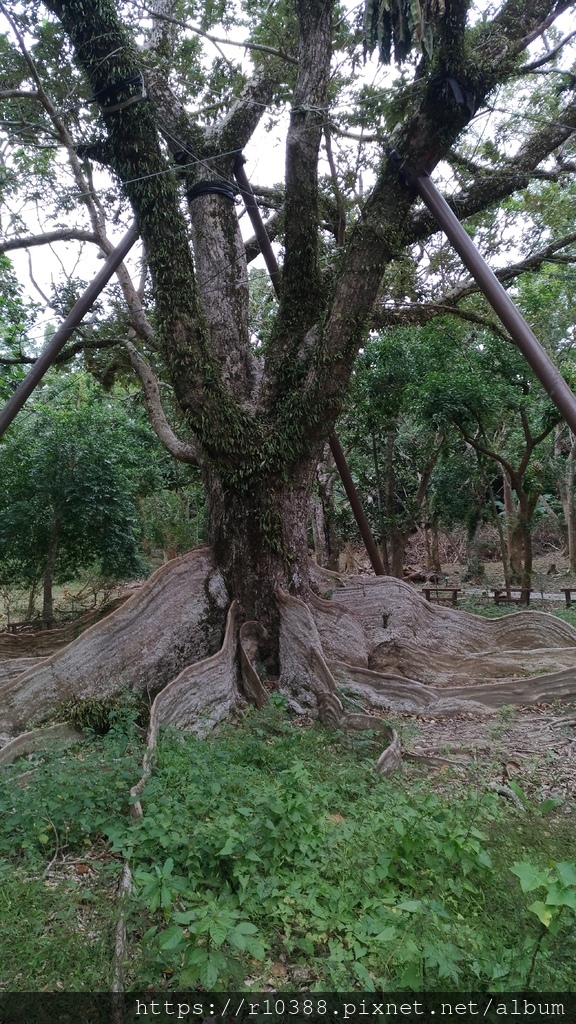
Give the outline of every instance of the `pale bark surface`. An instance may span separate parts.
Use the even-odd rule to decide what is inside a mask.
[[[226,590],[208,549],[201,548],[168,563],[157,571],[144,586],[119,609],[107,618],[91,627],[70,645],[14,679],[0,689],[0,733],[22,731],[27,724],[44,721],[54,713],[61,702],[95,695],[102,698],[130,690],[154,695],[176,676],[186,666],[217,651],[221,645],[228,598]]]

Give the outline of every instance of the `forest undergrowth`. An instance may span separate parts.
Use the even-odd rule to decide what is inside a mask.
[[[489,789],[481,765],[465,773],[408,764],[392,777],[377,776],[371,768],[380,749],[370,733],[354,740],[290,715],[275,697],[263,711],[251,710],[204,739],[165,731],[142,801],[145,816],[137,823],[130,818],[127,793],[140,775],[143,745],[136,706],[91,709],[93,728],[75,747],[36,753],[0,771],[0,991],[106,991],[110,989],[115,927],[119,911],[115,890],[125,857],[132,870],[133,891],[126,907],[129,946],[125,968],[126,986],[133,991],[212,990],[498,990],[570,991],[576,950],[576,867],[573,862],[574,804],[532,795],[515,805]]]

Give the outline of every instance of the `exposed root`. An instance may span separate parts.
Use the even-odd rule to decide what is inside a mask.
[[[490,715],[496,707],[576,698],[576,629],[545,613],[523,612],[495,621],[428,603],[408,585],[395,579],[363,577],[352,581],[315,569],[317,588],[333,594],[330,601],[311,594],[308,605],[282,591],[277,592],[280,616],[279,654],[281,673],[278,685],[292,709],[343,729],[381,727],[389,746],[382,764],[394,762],[396,740],[377,716],[346,715],[337,696],[338,690],[356,695],[372,711],[416,714],[436,718],[467,713]],[[230,608],[224,643],[220,649],[227,595],[209,549],[202,547],[162,567],[124,606],[90,629],[63,651],[29,668],[0,688],[1,726],[8,738],[32,721],[49,718],[63,700],[97,695],[100,699],[130,688],[157,693],[152,709],[148,756],[154,748],[159,723],[204,731],[229,714],[244,698],[261,707],[268,697],[258,672],[257,657],[267,636],[261,623],[236,624],[237,607]]]
[[[473,719],[477,727],[501,705],[522,705],[559,699],[576,699],[576,630],[547,614],[532,612],[515,614],[503,620],[489,620],[425,602],[413,589],[398,580],[365,578],[341,587],[332,578],[333,601],[311,595],[309,604],[277,590],[280,616],[279,656],[281,671],[278,687],[296,713],[319,718],[323,724],[345,732],[371,731],[382,740],[383,751],[373,768],[381,773],[395,770],[404,758],[423,764],[464,769],[464,753],[474,760],[477,750],[463,746],[449,751],[435,746],[402,752],[398,733],[381,719],[382,710],[419,716],[431,731],[452,715]],[[259,622],[240,623],[236,601],[229,608],[222,642],[227,594],[209,550],[203,547],[165,565],[119,610],[92,627],[62,652],[30,665],[0,688],[0,729],[9,741],[0,752],[0,765],[46,745],[48,740],[67,741],[81,735],[67,723],[30,732],[11,740],[9,736],[32,721],[50,718],[61,702],[72,697],[109,696],[127,689],[154,692],[142,778],[131,790],[131,814],[142,817],[141,797],[153,763],[160,725],[204,733],[248,700],[261,708],[268,696],[258,672],[258,656],[267,634]],[[113,1017],[120,1008],[127,943],[125,919],[121,910],[116,933],[112,979]],[[377,714],[345,712],[338,691],[353,694]],[[489,787],[521,805],[511,787],[497,781]],[[129,893],[130,874],[126,864],[118,896]],[[550,670],[530,678],[517,678],[544,669]],[[490,718],[485,729],[488,740],[493,727]]]
[[[43,657],[22,657],[18,656],[0,662],[0,687],[4,686],[5,684],[21,675],[29,669],[37,666],[46,659]]]
[[[228,599],[222,578],[215,567],[210,548],[199,548],[163,566],[118,610],[91,627],[69,646],[26,671],[0,688],[0,733],[17,734],[31,722],[42,721],[53,715],[59,704],[69,699],[96,696],[103,698],[129,690],[157,693],[187,665],[213,653],[220,647]]]
[[[244,623],[240,629],[239,638],[240,662],[243,691],[248,702],[259,708],[263,707],[268,699],[268,695],[262,683],[255,664],[260,646],[266,639],[268,635],[264,627],[257,621],[250,621]]]
[[[112,1015],[112,1024],[122,1024],[123,1016],[123,1005],[122,994],[124,990],[124,964],[127,958],[128,950],[128,942],[125,909],[124,904],[132,889],[132,876],[128,863],[125,863],[120,876],[116,895],[119,902],[119,916],[115,932],[115,941],[111,975]]]
[[[237,620],[237,603],[233,602],[229,610],[224,643],[218,653],[187,668],[156,697],[151,709],[146,752],[144,759],[142,779],[129,791],[132,799],[131,814],[138,819],[143,815],[140,799],[150,772],[160,726],[165,725],[202,733],[207,731],[230,713],[242,700],[238,688],[238,670],[236,658]]]
[[[525,806],[515,792],[508,786],[502,784],[492,783],[488,783],[487,788],[499,795],[503,796],[513,802],[518,809],[525,812]]]
[[[336,684],[325,660],[318,629],[307,605],[281,590],[277,590],[277,597],[279,602],[281,623],[280,640],[280,653],[281,675],[279,682],[279,690],[286,696],[289,706],[299,714],[309,713],[316,714],[320,695],[336,691]]]
[[[433,605],[425,601],[410,585],[388,577],[362,577],[336,589],[332,581],[333,601],[352,614],[361,624],[369,643],[368,667],[374,671],[439,687],[467,686],[473,679],[495,680],[507,677],[532,676],[538,673],[573,675],[576,664],[576,629],[548,613],[529,611],[510,615],[500,619],[488,619],[451,608]],[[349,657],[341,655],[334,660],[353,661]]]
[[[399,766],[401,760],[400,741],[397,733],[378,718],[364,714],[352,714],[345,712],[336,693],[336,683],[323,654],[319,631],[308,607],[302,602],[279,590],[278,594],[281,610],[281,653],[282,675],[280,683],[281,692],[287,693],[292,704],[298,709],[302,700],[314,695],[320,721],[329,727],[351,731],[371,730],[380,733],[388,744],[374,766],[380,772],[388,772]],[[350,616],[345,612],[330,608],[327,612],[332,628],[336,622],[349,624]],[[336,635],[334,627],[331,635]],[[306,688],[302,695],[302,685]]]
[[[61,746],[76,742],[83,738],[83,733],[68,723],[59,723],[50,727],[41,728],[21,734],[4,745],[0,750],[0,765],[8,765],[13,763],[17,758],[25,756],[32,752],[56,745]]]
[[[0,659],[15,659],[34,658],[38,660],[43,660],[69,644],[91,625],[100,620],[121,606],[128,599],[128,595],[124,594],[107,603],[104,607],[90,609],[72,622],[58,628],[13,634],[8,632],[0,632]]]

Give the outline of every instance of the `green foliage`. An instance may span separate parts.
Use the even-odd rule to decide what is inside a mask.
[[[21,993],[66,991],[70,992],[109,991],[111,962],[116,909],[113,893],[119,865],[106,863],[105,854],[102,859],[87,857],[91,867],[90,875],[78,876],[72,868],[68,877],[62,873],[56,878],[30,877],[30,867],[20,869],[0,861],[0,991]],[[82,855],[91,853],[85,846]]]
[[[576,865],[571,862],[560,862],[553,864],[551,868],[539,869],[526,862],[516,862],[510,870],[519,878],[523,894],[544,888],[545,898],[535,902],[528,908],[530,912],[536,915],[543,925],[553,933],[558,931],[559,920],[564,908],[576,913]]]
[[[149,705],[143,698],[136,694],[124,694],[106,699],[102,699],[95,697],[81,698],[73,698],[61,703],[57,711],[57,717],[62,717],[79,729],[88,730],[100,735],[104,735],[114,727],[120,725],[126,726],[130,723],[134,723],[141,727],[146,726],[149,718]]]
[[[144,540],[151,547],[161,548],[173,555],[182,553],[205,541],[207,528],[206,517],[206,502],[201,484],[194,480],[190,482],[190,473],[176,463],[167,476],[166,482],[170,486],[158,487],[140,501],[140,511],[142,518]]]
[[[12,971],[20,990],[63,985],[70,991],[81,985],[81,969],[105,989],[112,940],[111,913],[104,890],[115,867],[105,840],[129,856],[135,884],[129,921],[133,987],[262,988],[280,964],[287,973],[286,986],[293,990],[292,970],[313,989],[390,988],[515,990],[527,982],[551,990],[569,986],[574,948],[572,929],[576,873],[568,852],[572,840],[569,821],[554,839],[544,808],[518,813],[484,790],[439,783],[449,796],[434,792],[434,780],[416,770],[390,780],[374,774],[364,744],[343,747],[339,734],[294,726],[277,699],[261,712],[250,711],[239,728],[226,727],[206,740],[167,732],[161,738],[156,766],[143,795],[144,818],[134,825],[128,818],[128,791],[141,774],[142,745],[135,739],[133,702],[119,710],[109,733],[60,752],[38,752],[3,770],[0,798],[0,919],[12,924],[2,929],[0,979]],[[81,889],[73,877],[58,877],[48,891],[42,880],[44,865],[54,859],[60,873],[68,862],[88,861],[91,871]],[[88,917],[93,923],[80,957],[64,969],[61,956]],[[518,898],[513,873],[526,893],[541,890],[542,900],[527,907]]]
[[[23,367],[9,360],[17,360],[23,353],[27,334],[37,308],[35,304],[25,302],[22,296],[22,289],[17,280],[9,260],[5,255],[0,255],[0,356],[7,360],[3,363],[0,358],[0,402],[6,402],[23,376]],[[0,169],[0,193],[3,185],[2,175],[6,173]]]
[[[128,810],[128,789],[138,781],[141,769],[142,748],[133,728],[134,709],[128,708],[127,712],[117,714],[117,718],[104,737],[79,744],[71,751],[39,751],[1,770],[3,784],[0,793],[0,858],[34,867],[49,854],[64,850],[67,854],[82,853],[120,822]],[[18,779],[24,769],[30,769],[33,773],[23,786]]]
[[[391,50],[393,45],[396,63],[403,63],[413,47],[431,56],[433,49],[435,23],[444,15],[444,6],[432,0],[391,0],[365,0],[365,47],[371,53],[377,46],[382,63],[389,64],[391,60]]]
[[[138,921],[145,956],[144,979],[154,985],[167,972],[175,987],[199,984],[211,989],[243,987],[248,973],[257,988],[274,960],[304,967],[310,984],[317,988],[349,989],[358,983],[368,990],[397,987],[428,988],[501,986],[518,976],[518,927],[533,935],[530,915],[494,926],[490,899],[496,906],[508,867],[495,869],[489,838],[493,823],[503,824],[504,811],[493,794],[464,791],[449,799],[431,793],[427,782],[407,784],[374,776],[363,748],[344,750],[338,736],[319,730],[293,728],[277,701],[260,713],[250,712],[240,729],[225,728],[205,741],[188,735],[161,737],[156,768],[143,793],[144,818],[137,825],[110,830],[113,845],[128,854],[139,889],[138,902],[147,909],[147,919]]]
[[[117,910],[116,887],[121,864],[111,856],[104,835],[128,815],[128,789],[138,780],[141,770],[142,747],[135,735],[132,721],[135,710],[129,705],[117,710],[115,720],[105,738],[94,737],[62,750],[41,750],[0,769],[0,990],[13,992],[109,990]]]
[[[515,863],[510,870],[518,877],[523,893],[529,893],[535,890],[545,890],[542,898],[534,901],[527,910],[537,918],[541,926],[540,933],[533,945],[532,953],[524,982],[526,989],[532,985],[537,966],[537,958],[544,959],[555,955],[567,930],[573,932],[576,915],[576,863],[568,861],[554,862],[551,867],[540,869],[525,861]]]
[[[33,406],[16,421],[0,447],[0,473],[3,483],[0,499],[0,577],[3,581],[31,584],[45,578],[48,570],[57,582],[67,582],[88,566],[97,565],[102,574],[116,579],[143,574],[145,567],[139,549],[140,522],[136,498],[139,488],[148,489],[150,452],[156,448],[149,431],[126,415],[122,407],[105,400],[96,385],[83,391],[80,378],[74,406],[69,392],[63,400]]]

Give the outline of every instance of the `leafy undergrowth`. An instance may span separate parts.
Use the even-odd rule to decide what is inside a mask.
[[[108,831],[126,821],[128,790],[140,773],[142,749],[134,734],[131,722],[134,712],[129,709],[124,715],[116,713],[116,722],[104,738],[93,735],[84,742],[63,751],[38,752],[0,771],[0,991],[97,991],[109,988],[115,922],[117,914],[115,891],[121,863],[111,852],[106,837]]]
[[[373,753],[362,743],[350,749],[338,734],[293,726],[278,703],[260,712],[248,713],[241,728],[227,727],[208,740],[165,734],[159,746],[157,765],[143,796],[144,818],[140,823],[111,837],[130,857],[144,913],[135,914],[132,925],[141,942],[143,957],[135,983],[180,988],[310,987],[318,990],[469,987],[567,989],[572,982],[576,873],[564,859],[572,852],[571,828],[562,819],[542,837],[543,816],[535,809],[522,815],[481,787],[458,792],[449,800],[433,792],[426,771],[411,771],[392,779],[373,774]],[[553,884],[524,896],[520,885],[532,860],[562,875],[550,919],[545,922],[531,904],[545,903]]]
[[[127,792],[139,775],[142,750],[128,715],[117,719],[110,732],[64,753],[35,755],[29,776],[22,780],[23,763],[3,770],[0,921],[0,987],[14,991],[46,989],[106,989],[109,985],[115,915],[114,886],[124,854],[129,858],[135,882],[129,917],[130,942],[129,985],[135,990],[276,988],[326,990],[421,989],[570,990],[575,953],[576,872],[573,863],[573,815],[532,805],[523,814],[479,784],[466,788],[455,777],[450,799],[446,798],[446,771],[435,790],[437,773],[411,766],[391,779],[372,772],[375,750],[371,736],[349,743],[340,735],[297,723],[274,698],[269,706],[203,740],[165,732],[143,798],[144,818],[136,824],[128,817]]]

